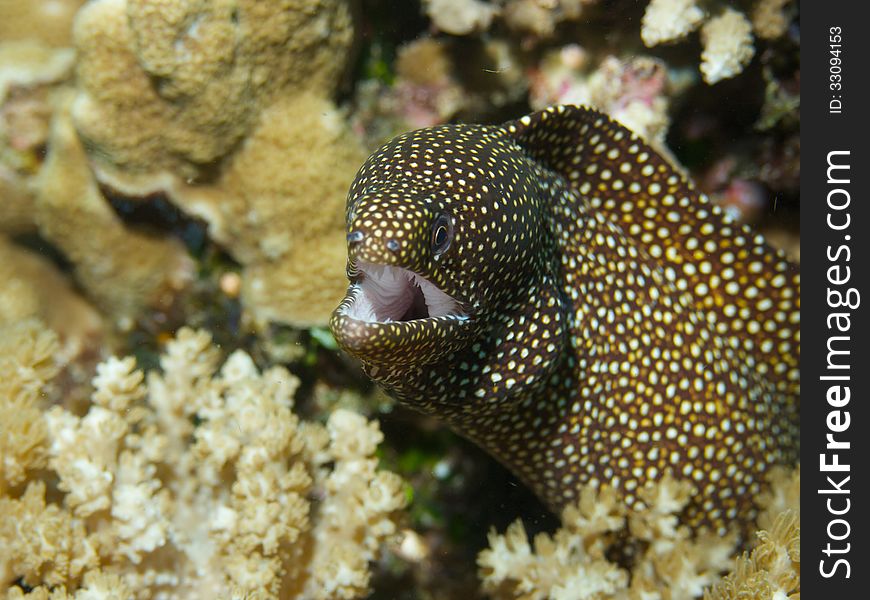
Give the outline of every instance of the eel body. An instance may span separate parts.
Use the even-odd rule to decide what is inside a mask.
[[[769,467],[798,459],[799,376],[799,269],[747,227],[734,222],[640,138],[598,111],[559,105],[500,126],[446,125],[406,133],[385,144],[364,163],[348,193],[347,222],[349,290],[330,320],[337,343],[361,360],[367,374],[401,402],[442,419],[505,463],[555,511],[577,498],[582,486],[609,484],[619,489],[630,506],[636,501],[639,488],[668,474],[692,481],[697,492],[682,518],[689,524],[723,530],[729,522],[746,522],[754,516],[753,502]]]

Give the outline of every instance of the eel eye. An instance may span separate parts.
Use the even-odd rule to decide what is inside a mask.
[[[437,256],[444,253],[449,247],[453,236],[453,221],[450,215],[446,214],[440,214],[434,221],[432,227],[432,236],[431,238],[432,252]]]

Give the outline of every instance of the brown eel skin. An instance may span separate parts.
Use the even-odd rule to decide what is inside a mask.
[[[367,374],[401,402],[437,417],[484,448],[512,470],[554,511],[577,499],[582,486],[608,484],[618,488],[629,506],[636,502],[639,488],[668,474],[693,482],[697,493],[681,518],[689,525],[723,531],[729,523],[748,523],[755,515],[754,502],[770,466],[796,462],[799,448],[799,269],[748,227],[735,222],[638,136],[597,111],[573,106],[555,106],[500,126],[444,125],[406,133],[385,144],[364,163],[350,189],[346,211],[350,289],[331,319],[331,329],[340,346],[360,360]]]

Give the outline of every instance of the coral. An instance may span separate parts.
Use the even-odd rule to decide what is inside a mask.
[[[47,598],[51,587],[61,585],[72,595],[105,593],[113,597],[209,598],[213,597],[310,598],[357,598],[367,593],[370,562],[378,558],[383,541],[396,533],[395,518],[406,502],[404,484],[398,476],[378,469],[374,453],[382,438],[377,424],[345,409],[333,412],[325,425],[300,421],[291,409],[298,380],[280,366],[259,372],[249,355],[237,350],[220,365],[221,357],[206,333],[183,328],[161,356],[161,371],[141,372],[132,358],[111,358],[98,365],[88,410],[80,417],[59,406],[26,413],[42,429],[26,443],[41,453],[13,475],[16,486],[24,484],[20,472],[32,475],[22,496],[0,494],[0,511],[16,516],[0,526],[0,584],[14,597],[22,597],[17,580]],[[32,324],[13,347],[0,349],[23,364],[32,364],[29,389],[36,389],[52,377],[54,369],[43,366],[55,345],[51,336]],[[49,470],[33,473],[32,468],[47,466]],[[4,435],[0,440],[26,444]]]
[[[13,244],[0,236],[0,279],[4,285],[0,289],[0,325],[13,324],[32,317],[38,318],[59,335],[63,346],[61,354],[65,357],[71,358],[94,346],[100,338],[103,329],[101,317],[92,306],[73,289],[69,281],[44,257]]]
[[[770,40],[775,39],[784,34],[788,27],[789,22],[791,18],[791,12],[794,7],[792,0],[759,0],[751,12],[751,19],[754,31],[760,38]]]
[[[192,265],[181,243],[128,230],[106,202],[90,170],[87,158],[65,110],[66,101],[59,100],[49,139],[49,154],[39,174],[37,186],[36,218],[41,235],[56,245],[75,266],[75,276],[80,283],[105,311],[114,317],[119,325],[127,327],[143,306],[159,304],[165,293],[181,289],[192,275]]]
[[[769,530],[758,531],[759,544],[749,555],[745,554],[736,560],[733,571],[704,594],[704,600],[726,600],[746,598],[771,598],[795,600],[800,599],[800,524],[799,515],[788,509],[779,515]]]
[[[44,467],[47,461],[46,444],[47,433],[38,404],[41,394],[46,383],[56,375],[59,369],[55,359],[60,347],[55,334],[47,330],[37,321],[28,319],[5,325],[0,325],[0,493],[23,482],[28,471]],[[0,579],[4,571],[0,567]]]
[[[712,84],[739,74],[752,58],[754,54],[753,40],[751,30],[751,24],[743,14],[733,9],[726,9],[722,14],[707,21],[702,28],[701,35],[703,50],[701,58],[702,62],[700,69],[706,82]]]
[[[113,180],[119,189],[153,185],[153,178],[161,176],[194,180],[208,172],[210,164],[226,156],[257,123],[258,111],[289,90],[300,88],[312,91],[328,91],[342,68],[340,57],[351,39],[346,3],[335,0],[323,0],[305,9],[298,0],[286,0],[264,4],[249,0],[234,6],[226,2],[162,0],[99,0],[88,4],[77,16],[75,26],[80,92],[73,110],[77,128],[92,149],[101,178]],[[147,181],[134,181],[139,174]]]
[[[568,45],[546,55],[533,75],[530,102],[533,108],[540,109],[553,104],[565,103],[591,106],[604,111],[649,141],[668,155],[664,140],[670,120],[668,116],[669,95],[667,70],[663,63],[650,57],[638,56],[623,60],[607,55],[594,69],[590,68],[588,53],[578,45]]]
[[[534,553],[529,545],[523,524],[518,521],[511,525],[505,535],[489,533],[490,548],[478,555],[483,590],[497,598],[521,598],[525,599],[564,598],[580,599],[657,597],[672,600],[696,598],[705,587],[718,580],[718,573],[725,568],[736,544],[736,533],[723,536],[702,533],[692,539],[686,527],[678,524],[678,516],[694,492],[691,484],[667,477],[641,490],[639,505],[629,510],[610,487],[584,489],[577,505],[567,505],[562,515],[562,527],[554,535],[540,534],[534,539]],[[625,543],[626,535],[643,549],[629,572],[609,560],[609,553]]]
[[[696,0],[650,0],[644,13],[641,24],[641,38],[648,48],[662,43],[680,40],[699,27],[705,16],[703,10],[697,6]]]
[[[478,0],[425,0],[425,11],[439,30],[454,35],[467,35],[471,33],[487,30],[493,19],[499,12],[499,7],[491,3]]]
[[[0,585],[5,590],[12,580],[19,578],[30,588],[40,583],[48,588],[58,585],[68,585],[79,580],[85,570],[93,568],[97,565],[97,543],[92,536],[86,533],[84,523],[56,504],[46,502],[46,484],[40,480],[28,484],[26,491],[18,500],[0,495],[0,512],[4,517],[0,522],[0,538],[3,542],[3,550],[0,554]]]
[[[0,221],[3,232],[14,235],[37,233],[61,250],[72,264],[79,284],[115,322],[128,325],[141,309],[165,300],[164,294],[179,289],[189,278],[193,267],[180,244],[128,230],[110,208],[92,176],[87,157],[71,125],[68,113],[74,54],[72,48],[54,49],[36,42],[5,43],[0,48],[0,195]],[[4,271],[19,286],[20,294],[8,288],[3,292],[5,303],[16,302],[19,315],[37,315],[76,346],[88,331],[97,329],[97,317],[51,267],[3,242],[0,252],[10,257],[14,251],[21,264],[4,263]],[[29,296],[34,301],[25,309]]]
[[[793,469],[789,469],[782,467],[776,467],[768,474],[769,488],[759,496],[759,505],[762,509],[757,518],[759,529],[768,530],[774,527],[774,522],[779,515],[787,511],[793,512],[800,520],[800,465]]]
[[[352,116],[354,128],[367,140],[367,145],[377,147],[389,139],[405,131],[445,123],[468,105],[468,93],[457,80],[448,39],[424,36],[398,47],[395,63],[395,77],[391,84],[374,79],[361,82],[356,94],[356,109]]]
[[[99,180],[130,196],[141,197],[158,191],[187,213],[207,220],[211,236],[244,265],[242,299],[258,321],[279,320],[303,326],[324,323],[343,288],[343,207],[345,191],[365,154],[329,98],[341,71],[352,36],[348,4],[343,0],[260,2],[249,0],[238,3],[128,0],[97,0],[81,10],[75,24],[80,89],[72,110],[76,126],[86,143]]]
[[[478,561],[484,591],[498,598],[552,598],[687,599],[703,597],[708,600],[736,598],[796,598],[800,587],[799,564],[800,470],[777,467],[769,476],[770,487],[757,497],[760,508],[758,543],[750,553],[731,560],[737,541],[736,531],[722,537],[702,531],[692,539],[686,527],[679,524],[678,515],[695,491],[689,482],[664,478],[640,491],[641,505],[628,509],[609,487],[584,489],[578,504],[567,506],[562,515],[562,527],[554,535],[538,534],[530,546],[522,522],[515,521],[504,535],[489,533],[489,548],[479,554]],[[614,552],[627,547],[634,548],[635,555],[627,569],[610,562]],[[720,577],[730,567],[730,575]]]
[[[40,152],[46,144],[50,119],[53,111],[50,100],[52,89],[70,80],[73,71],[74,51],[68,48],[53,48],[33,40],[0,43],[0,199],[0,230],[7,233],[21,233],[35,230],[32,206],[34,201],[33,177],[41,166]]]
[[[701,31],[702,52],[700,70],[706,83],[711,84],[738,75],[751,60],[755,52],[752,33],[752,25],[743,13],[727,7],[717,16],[707,19],[705,13],[694,0],[651,0],[647,7],[642,21],[641,38],[647,47],[680,40],[703,24]],[[769,6],[762,15],[760,23],[765,32],[770,31]]]
[[[2,0],[0,4],[0,40],[38,40],[55,47],[69,46],[71,41],[71,25],[74,15],[85,0],[30,0],[23,2],[12,0]]]

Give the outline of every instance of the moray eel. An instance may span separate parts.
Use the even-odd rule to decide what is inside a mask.
[[[681,518],[689,525],[723,531],[730,522],[748,523],[754,515],[753,501],[770,466],[798,459],[799,336],[799,271],[757,233],[733,221],[638,136],[595,110],[558,105],[500,126],[444,125],[406,133],[385,144],[364,163],[349,191],[346,212],[349,290],[330,320],[338,344],[362,362],[365,372],[401,402],[445,421],[507,465],[554,511],[577,499],[582,486],[608,484],[618,488],[629,506],[636,502],[639,488],[668,474],[692,481],[697,492]]]

